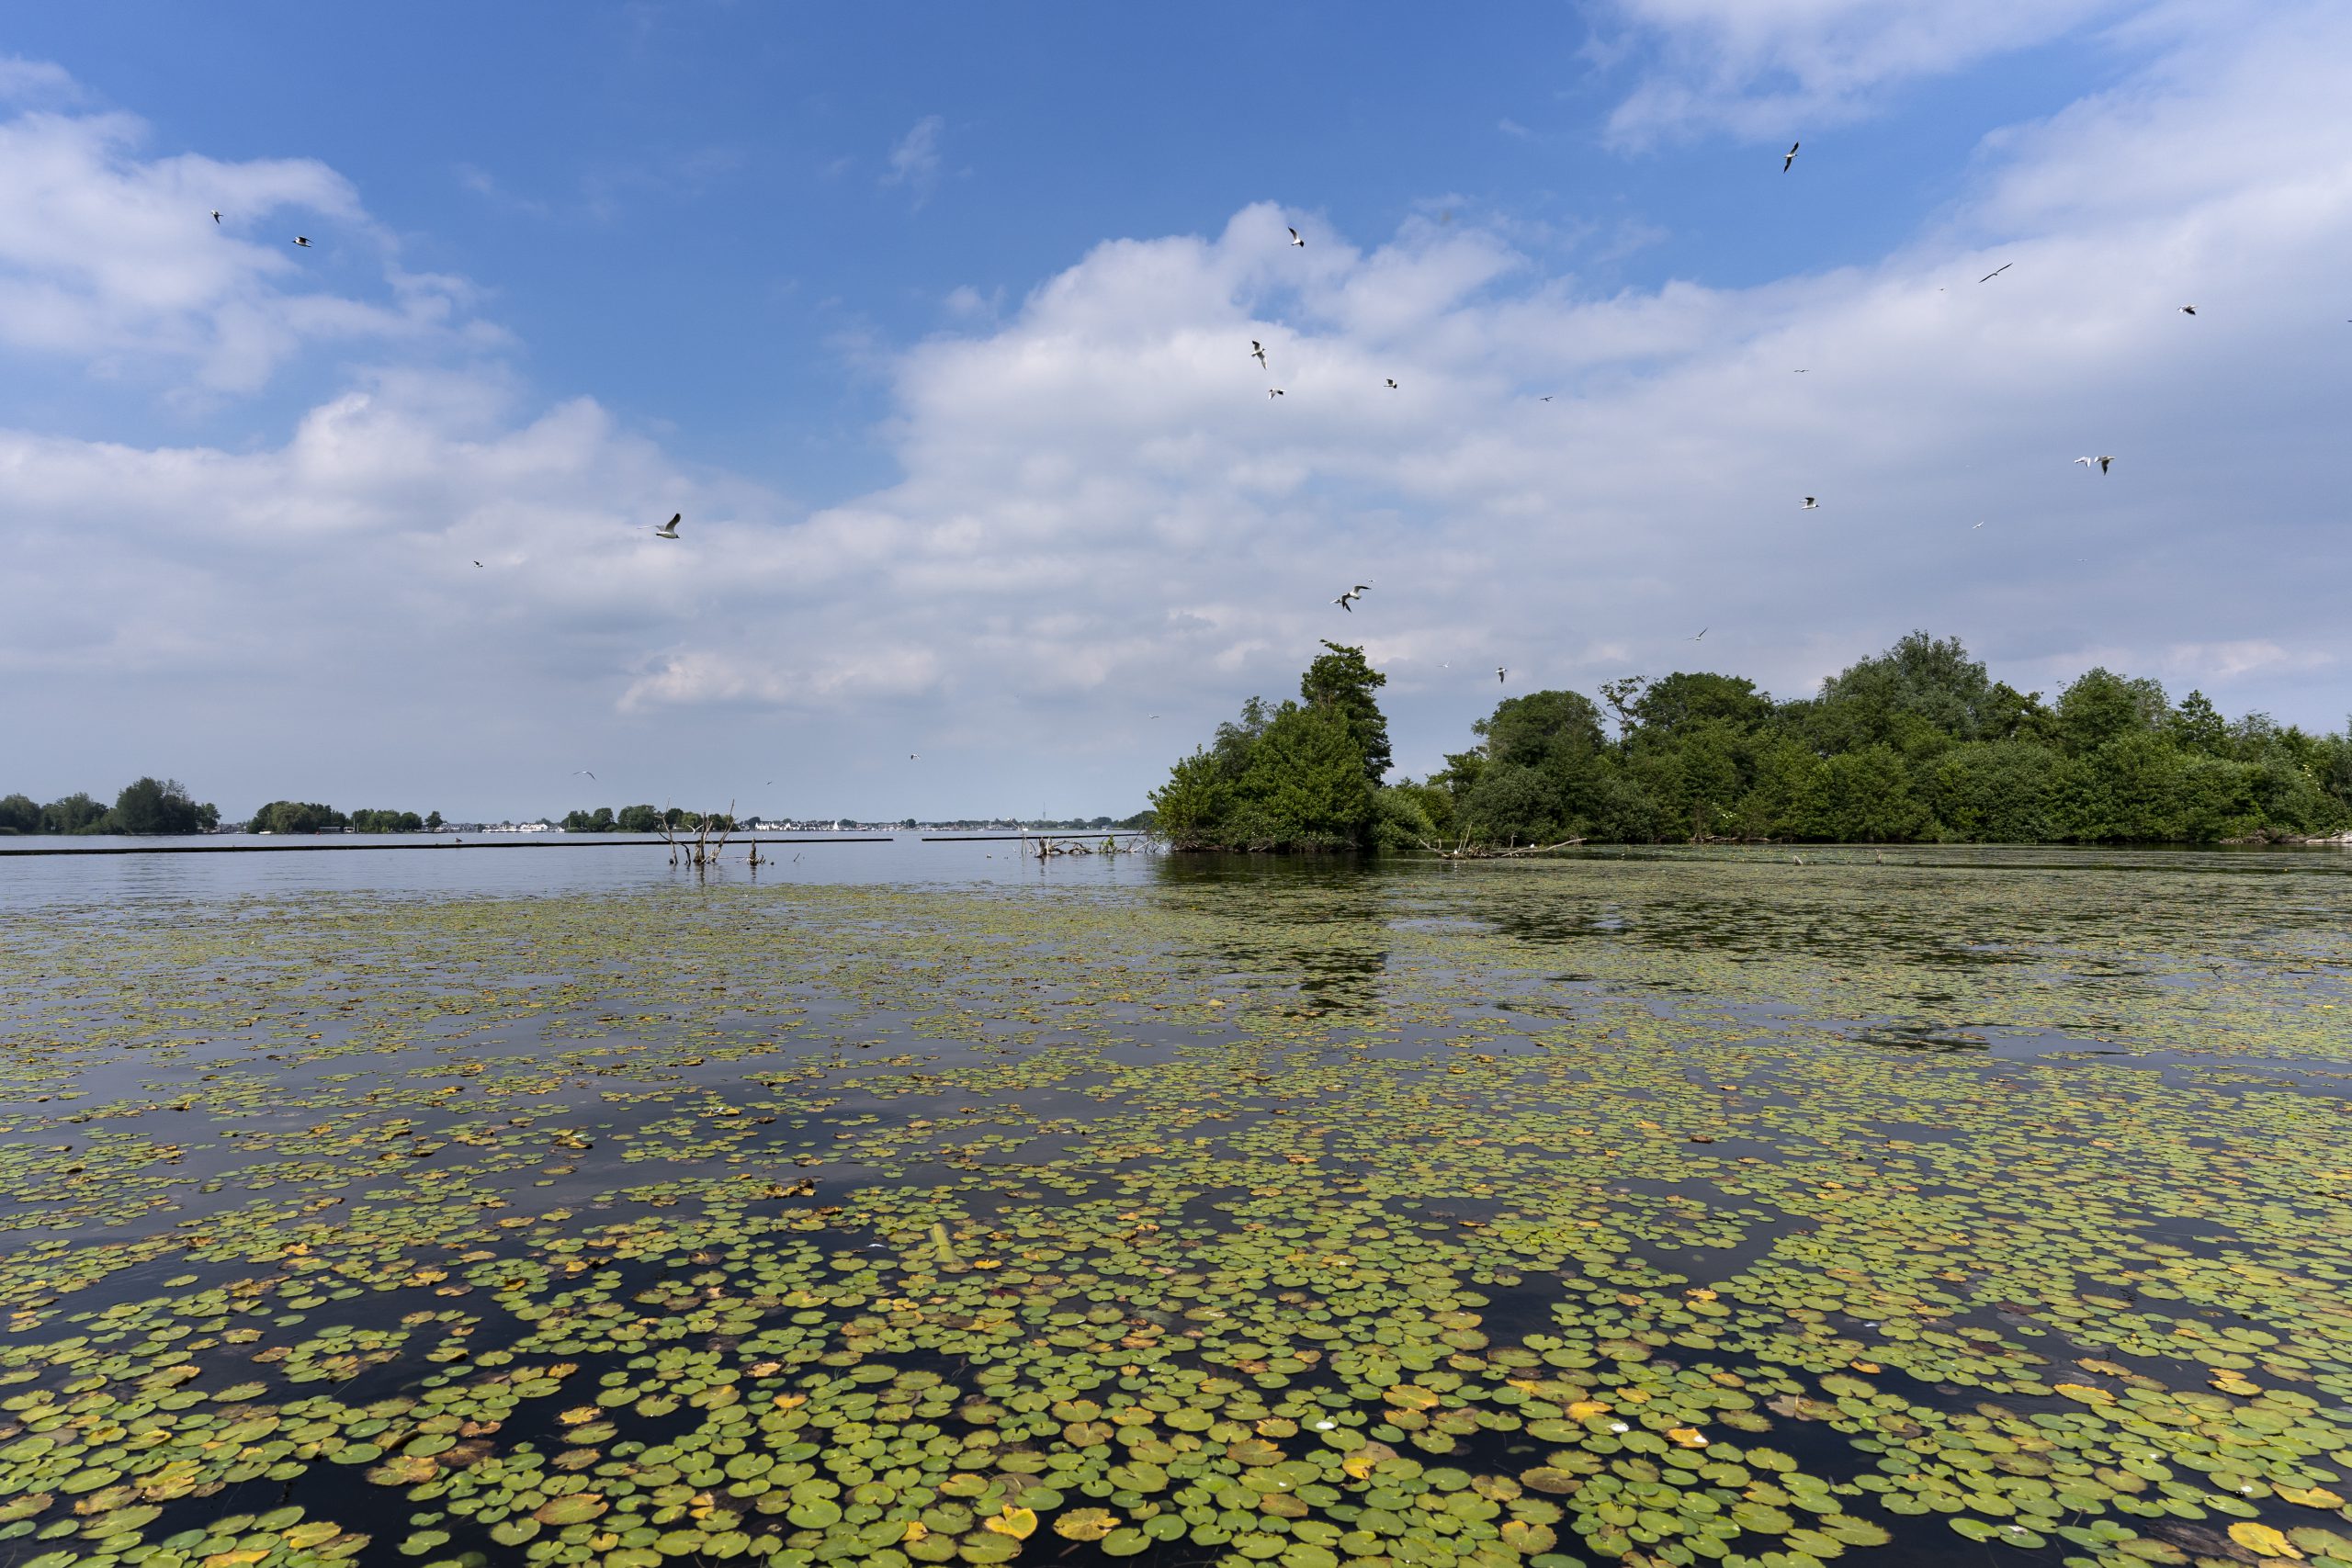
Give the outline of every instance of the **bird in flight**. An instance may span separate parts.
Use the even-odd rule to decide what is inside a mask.
[[[1393,378],[1385,379],[1385,386],[1387,389],[1398,389],[1398,384]]]
[[[210,216],[217,226],[222,220],[222,212],[219,209],[211,209]]]
[[[1282,388],[1269,389],[1269,398],[1279,398],[1284,396],[1285,392]]]
[[[1818,509],[1817,498],[1812,496],[1804,496],[1800,509],[1806,510],[1815,510]]]
[[[1266,355],[1262,348],[1262,344],[1257,340],[1251,340],[1251,355],[1261,365],[1261,369],[1267,367]]]
[[[1354,586],[1333,601],[1344,610],[1351,614],[1352,602],[1369,591],[1371,584],[1360,584]]]
[[[2192,305],[2185,305],[2177,309],[2180,313],[2194,317],[2197,313],[2197,309]]]
[[[596,777],[590,770],[574,770],[572,776],[588,776],[594,781]]]
[[[1295,247],[1305,247],[1306,242],[1295,227],[1289,227],[1288,231],[1290,237],[1290,244]]]
[[[1994,277],[2009,269],[2013,263],[2008,263],[1997,267],[1979,279],[1980,283],[1989,280]]]
[[[1504,683],[1507,674],[1507,668],[1498,664],[1497,671],[1498,683]]]
[[[1986,525],[1981,520],[1980,522],[1973,525],[1973,530],[1981,529]]]
[[[2107,473],[2113,459],[2110,455],[2101,455],[2095,457],[2086,456],[2076,458],[2073,462],[2088,467],[2095,463],[2102,474]]]
[[[910,760],[919,760],[918,754],[913,753],[910,753]]]
[[[1784,157],[1783,170],[1784,174],[1789,171],[1798,152],[1801,142],[1793,141]]]
[[[482,563],[477,559],[472,562],[478,569],[482,568],[483,563]]]
[[[676,513],[667,523],[657,527],[653,530],[658,537],[675,539],[679,537],[679,526],[682,520],[683,513]]]
[[[1686,640],[1699,641],[1702,640],[1707,632],[1710,628],[1702,627],[1702,631]]]
[[[1553,395],[1544,395],[1539,398],[1539,401],[1547,402],[1554,400]]]
[[[1794,368],[1792,373],[1802,374],[1809,373],[1809,368]]]
[[[291,243],[296,246],[301,248],[311,248],[311,241],[306,236],[298,235]]]

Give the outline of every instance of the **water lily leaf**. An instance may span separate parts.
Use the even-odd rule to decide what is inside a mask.
[[[594,1492],[581,1492],[552,1498],[534,1511],[533,1517],[544,1525],[563,1526],[587,1522],[607,1512],[608,1505],[603,1495]]]
[[[1069,1511],[1056,1517],[1053,1524],[1054,1532],[1072,1540],[1084,1541],[1101,1541],[1122,1525],[1123,1520],[1116,1515],[1100,1507],[1086,1507]]]
[[[1035,1531],[1038,1522],[1037,1513],[1029,1507],[1006,1505],[1000,1513],[982,1520],[982,1529],[1017,1540],[1025,1540]]]
[[[2263,1557],[2301,1559],[2302,1553],[2283,1532],[2270,1526],[2249,1520],[2241,1520],[2229,1525],[2227,1532],[2232,1540]]]

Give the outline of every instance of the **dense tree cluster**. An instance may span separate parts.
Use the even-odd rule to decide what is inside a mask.
[[[394,809],[361,808],[346,813],[323,804],[280,800],[259,807],[248,821],[247,830],[254,833],[306,834],[331,831],[376,834],[438,830],[444,819],[437,809],[420,818],[415,812]]]
[[[1496,842],[1585,839],[1648,841],[1713,837],[1848,841],[2199,841],[2332,832],[2352,822],[2352,735],[2313,736],[2256,713],[2227,722],[2199,691],[2172,704],[2158,682],[2093,668],[2050,701],[1992,679],[1958,641],[1917,633],[1825,682],[1816,696],[1778,704],[1745,679],[1704,672],[1608,683],[1600,692],[1619,733],[1606,739],[1600,710],[1577,693],[1544,692],[1506,700],[1473,728],[1482,742],[1421,784],[1400,784],[1434,831]]]
[[[1386,678],[1370,667],[1361,649],[1329,643],[1302,677],[1300,699],[1272,706],[1258,696],[1249,700],[1238,719],[1220,726],[1211,745],[1177,762],[1167,784],[1151,796],[1157,828],[1175,848],[1307,851],[1363,847],[1371,841],[1390,754],[1386,723],[1374,694]]]
[[[2228,721],[2199,691],[2173,703],[2156,682],[2093,668],[2049,700],[1991,679],[1958,641],[1916,633],[1825,682],[1816,695],[1781,703],[1743,678],[1698,671],[1606,682],[1597,702],[1577,692],[1544,691],[1508,698],[1472,727],[1478,742],[1426,780],[1381,787],[1388,740],[1373,693],[1384,682],[1357,651],[1330,645],[1302,683],[1302,700],[1272,708],[1256,698],[1204,749],[1179,762],[1154,800],[1161,828],[1179,847],[1261,849],[1549,843],[1569,839],[1644,842],[1719,838],[1846,841],[2208,841],[2334,833],[2352,825],[2352,732],[2314,736],[2256,713]]]
[[[567,813],[559,825],[568,832],[608,832],[651,833],[660,831],[665,825],[675,829],[683,824],[691,827],[701,822],[702,815],[673,807],[662,811],[647,803],[621,807],[617,813],[608,806],[589,810],[576,809]],[[712,828],[732,830],[737,824],[724,813],[713,813],[710,818]]]
[[[85,792],[76,792],[43,806],[20,793],[0,797],[0,834],[119,834],[150,835],[187,834],[209,831],[217,826],[220,813],[213,805],[197,803],[178,781],[142,777],[120,790],[111,809]]]

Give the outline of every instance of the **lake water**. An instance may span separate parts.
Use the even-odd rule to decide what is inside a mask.
[[[2352,1562],[2352,853],[1954,850],[1673,851],[1468,864],[1019,857],[1013,847],[901,841],[774,846],[775,866],[673,870],[660,846],[0,859],[0,1563],[988,1562],[1567,1563],[2053,1562]]]

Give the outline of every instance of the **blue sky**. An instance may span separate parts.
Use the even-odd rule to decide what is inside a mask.
[[[1549,685],[1693,665],[1680,624],[1711,625],[1708,661],[1791,694],[1917,625],[1961,636],[2011,680],[2046,687],[2098,660],[2332,728],[2348,704],[2328,574],[2347,565],[2335,453],[2352,301],[2337,281],[2352,116],[2333,101],[2352,31],[2331,9],[1991,1],[1957,17],[1883,0],[1629,0],[1597,6],[1202,7],[605,6],[353,7],[51,7],[13,14],[0,38],[0,118],[17,172],[1,181],[0,513],[65,547],[0,586],[0,721],[25,737],[1,785],[46,794],[171,771],[232,812],[275,795],[530,815],[572,804],[571,767],[596,767],[614,801],[737,795],[777,811],[1132,810],[1171,757],[1252,691],[1285,691],[1320,635],[1357,637],[1392,671],[1401,764],[1424,770],[1493,698],[1459,676],[1502,661]],[[1378,582],[1359,616],[1324,603],[1358,574]],[[683,506],[687,539],[657,545],[644,525]],[[2069,459],[2117,449],[2103,487]],[[1278,403],[1246,351],[1268,338]]]

